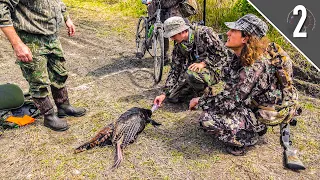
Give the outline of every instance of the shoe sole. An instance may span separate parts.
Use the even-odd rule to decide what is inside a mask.
[[[61,129],[58,129],[44,125],[46,127],[54,131],[60,132],[65,131],[69,129],[69,126],[66,127]]]
[[[81,114],[69,115],[65,114],[61,115],[58,114],[57,116],[60,118],[71,117],[80,117],[85,115],[87,113],[85,112]]]

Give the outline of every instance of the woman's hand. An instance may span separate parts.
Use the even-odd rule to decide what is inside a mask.
[[[198,98],[194,98],[190,101],[189,106],[189,110],[194,110],[196,106],[197,105],[198,105],[200,97],[196,97]]]

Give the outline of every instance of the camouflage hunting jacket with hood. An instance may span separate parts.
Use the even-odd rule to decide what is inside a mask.
[[[227,63],[223,66],[222,71],[222,79],[225,83],[225,87],[223,91],[216,95],[202,96],[199,100],[199,106],[204,110],[212,111],[218,114],[226,114],[232,111],[236,110],[240,108],[249,108],[253,109],[257,107],[252,104],[252,100],[255,100],[258,104],[268,106],[266,105],[278,104],[282,99],[282,93],[281,88],[278,87],[278,83],[268,59],[266,57],[262,57],[258,60],[256,60],[254,64],[250,66],[242,66],[240,58],[233,54],[233,58],[229,58]]]
[[[179,80],[188,69],[189,66],[194,63],[205,62],[207,69],[215,74],[219,75],[223,64],[225,64],[228,56],[227,51],[223,43],[219,38],[217,33],[214,32],[212,28],[204,26],[195,25],[191,25],[191,28],[189,28],[189,37],[188,41],[184,41],[178,44],[175,44],[172,54],[172,58],[171,69],[168,76],[164,89],[164,93],[167,94],[170,90]],[[218,77],[217,82],[219,81],[220,77]]]
[[[23,31],[34,34],[49,35],[56,34],[63,21],[66,21],[69,17],[65,4],[60,0],[0,0],[0,27],[13,26],[18,31]]]

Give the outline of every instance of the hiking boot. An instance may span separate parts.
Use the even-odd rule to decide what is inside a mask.
[[[52,95],[58,110],[58,117],[62,118],[64,117],[71,116],[78,117],[82,116],[86,114],[86,109],[82,108],[78,108],[71,106],[69,102],[67,88],[65,87],[59,89],[52,86],[51,87]]]
[[[247,152],[247,151],[246,147],[242,146],[243,147],[233,146],[228,146],[227,145],[226,150],[229,154],[231,154],[235,156],[244,156]]]
[[[69,127],[66,120],[62,119],[61,119],[58,117],[56,115],[53,109],[50,109],[44,116],[44,126],[45,126],[55,131],[64,131],[68,129],[69,129]]]
[[[48,96],[44,98],[32,98],[35,104],[40,111],[42,113],[40,114],[44,116],[44,126],[49,128],[55,131],[64,131],[68,129],[69,127],[66,120],[58,118],[55,113],[53,109],[53,106]]]
[[[57,106],[58,110],[58,117],[62,118],[64,117],[71,116],[76,117],[80,117],[86,114],[86,109],[82,108],[77,108],[70,105],[69,102],[64,102],[67,104],[64,104]]]
[[[176,104],[177,103],[179,103],[184,102],[179,98],[167,98],[168,102]]]

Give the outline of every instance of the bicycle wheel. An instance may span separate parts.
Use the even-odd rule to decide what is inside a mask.
[[[164,43],[163,30],[158,28],[157,33],[154,34],[152,46],[153,51],[154,55],[153,57],[154,59],[154,77],[155,83],[159,83],[161,81],[163,68],[164,62]]]
[[[146,51],[146,47],[145,43],[146,43],[147,32],[147,28],[146,24],[147,20],[145,17],[140,17],[138,21],[138,22],[136,30],[136,57],[140,59],[144,56]]]

